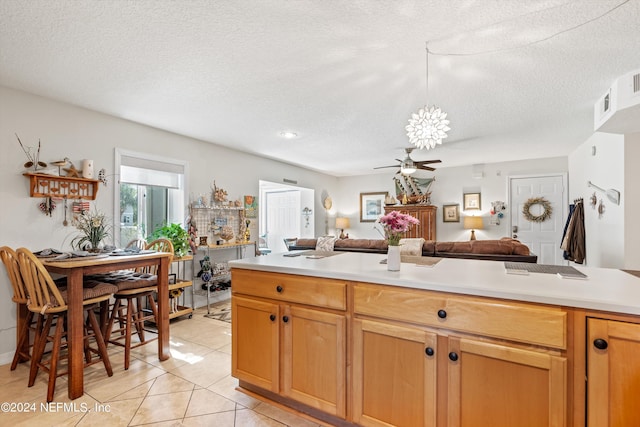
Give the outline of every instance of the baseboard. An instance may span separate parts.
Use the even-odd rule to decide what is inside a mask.
[[[5,353],[1,353],[0,356],[0,365],[10,364],[12,362],[14,354],[14,352],[9,352]]]

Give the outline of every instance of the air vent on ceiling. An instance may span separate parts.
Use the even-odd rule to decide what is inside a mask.
[[[633,93],[636,94],[640,93],[640,73],[633,75]]]

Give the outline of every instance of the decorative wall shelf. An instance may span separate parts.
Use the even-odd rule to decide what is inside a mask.
[[[51,197],[56,198],[79,199],[95,200],[98,190],[99,180],[88,179],[84,178],[66,177],[45,174],[31,173],[27,172],[22,174],[30,179],[30,197]]]

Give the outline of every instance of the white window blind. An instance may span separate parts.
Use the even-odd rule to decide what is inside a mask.
[[[120,161],[120,181],[124,183],[165,187],[168,188],[179,189],[183,187],[184,165],[130,156],[126,155],[122,155]]]

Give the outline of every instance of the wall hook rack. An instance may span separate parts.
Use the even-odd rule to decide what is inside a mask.
[[[588,181],[588,186],[596,189],[606,194],[607,198],[612,202],[619,206],[620,203],[620,192],[614,189],[606,189],[606,190],[594,184],[590,181]]]

